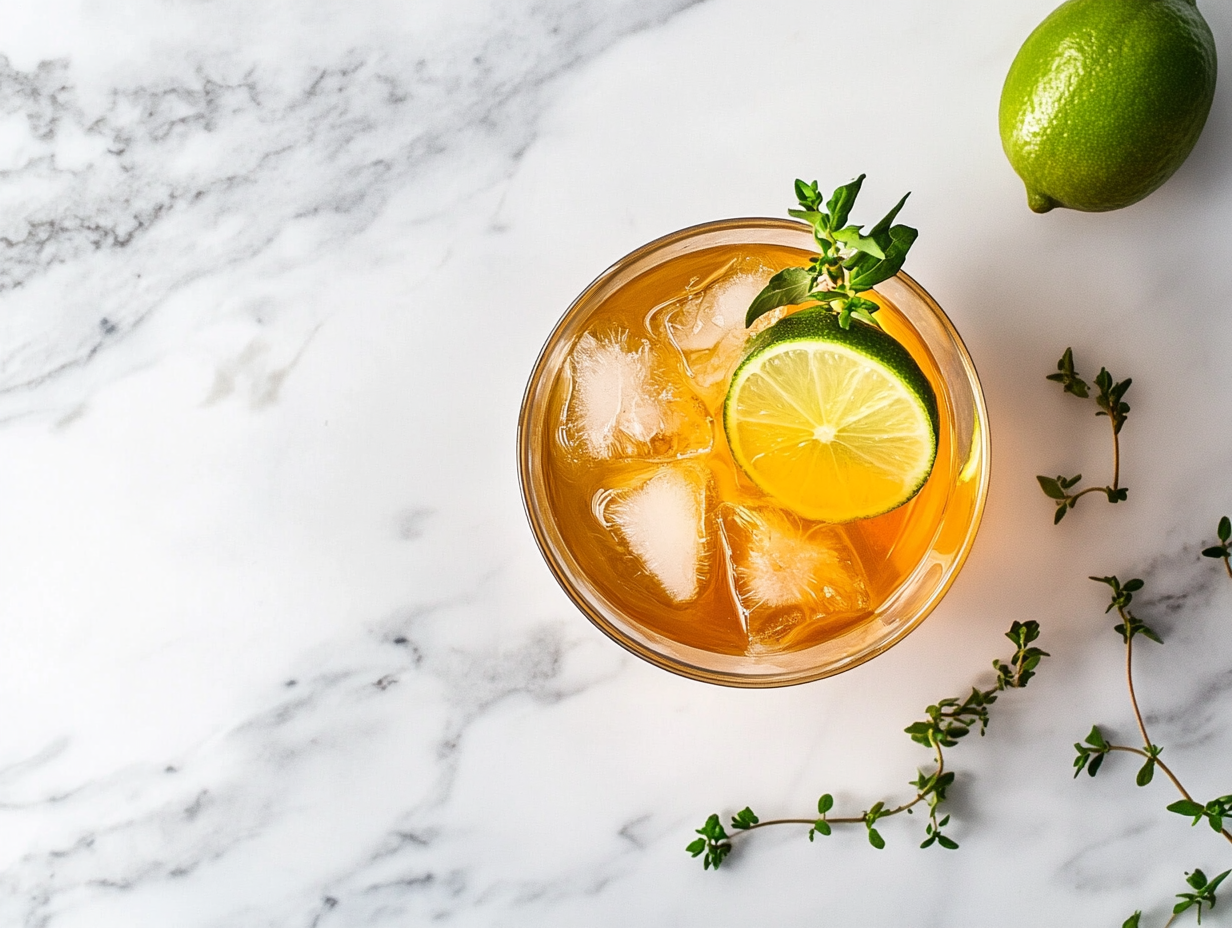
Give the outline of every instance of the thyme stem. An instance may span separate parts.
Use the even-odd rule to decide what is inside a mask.
[[[1121,623],[1114,628],[1123,638],[1125,646],[1125,679],[1133,715],[1142,740],[1142,748],[1109,743],[1095,725],[1084,742],[1075,744],[1077,755],[1074,762],[1076,776],[1084,769],[1094,777],[1105,756],[1114,751],[1134,754],[1146,760],[1137,777],[1138,786],[1144,786],[1151,782],[1155,769],[1161,770],[1182,796],[1182,801],[1168,805],[1169,811],[1193,817],[1195,824],[1205,818],[1223,838],[1232,844],[1232,833],[1224,824],[1225,819],[1232,820],[1232,795],[1220,797],[1206,804],[1198,803],[1166,762],[1160,759],[1162,749],[1151,741],[1137,695],[1133,673],[1134,640],[1139,634],[1162,645],[1162,639],[1154,630],[1134,616],[1129,607],[1134,595],[1144,587],[1143,581],[1136,578],[1122,584],[1117,577],[1092,577],[1092,580],[1105,584],[1112,589],[1112,601],[1107,610],[1116,609]],[[1232,536],[1232,524],[1226,527],[1221,523],[1220,529],[1221,537]],[[1208,549],[1207,556],[1215,556],[1212,549]]]
[[[1031,644],[1039,635],[1039,623],[1015,621],[1006,635],[1017,647],[1010,662],[998,660],[992,663],[997,676],[994,686],[984,690],[974,688],[964,699],[948,698],[926,708],[926,720],[914,723],[905,730],[914,741],[933,750],[935,765],[931,771],[919,770],[917,779],[910,783],[916,790],[914,796],[888,809],[885,801],[877,802],[859,815],[829,816],[835,802],[829,793],[818,799],[818,816],[761,820],[748,806],[730,819],[734,833],[729,834],[715,813],[695,832],[701,836],[690,843],[686,850],[694,857],[702,856],[705,868],[718,868],[732,849],[732,842],[738,835],[774,825],[808,825],[810,841],[817,835],[828,836],[836,825],[864,825],[868,831],[868,840],[875,848],[882,849],[886,843],[875,827],[879,820],[907,812],[923,802],[928,806],[925,840],[920,847],[936,845],[954,850],[959,844],[941,831],[949,822],[949,815],[939,816],[939,810],[956,775],[946,768],[944,749],[955,745],[976,727],[984,735],[989,719],[989,708],[1004,690],[1026,687],[1046,653]]]
[[[1115,484],[1107,487],[1103,486],[1091,486],[1084,489],[1077,493],[1070,496],[1069,499],[1074,501],[1090,493],[1102,493],[1107,494],[1109,490],[1114,490],[1118,489]]]
[[[817,817],[811,818],[790,818],[759,821],[742,829],[744,831],[753,831],[767,826],[788,824],[813,825],[818,821]],[[905,812],[927,798],[929,791],[917,791],[915,797],[891,809],[880,812],[878,818],[887,818]],[[832,817],[827,815],[824,820],[832,825],[839,824],[863,824],[867,819],[863,816]],[[936,749],[936,760],[937,766],[933,777],[938,778],[944,773],[944,758],[939,745]]]
[[[1147,758],[1154,757],[1154,763],[1170,780],[1184,799],[1193,802],[1193,797],[1166,763],[1159,759],[1157,755],[1149,752],[1153,745],[1149,737],[1136,695],[1132,668],[1133,646],[1133,634],[1126,634],[1126,681],[1133,712],[1146,750],[1140,750],[1112,745],[1113,750],[1127,750]],[[1131,627],[1133,620],[1124,606],[1118,604],[1117,609],[1127,629]],[[1219,833],[1232,844],[1232,835],[1227,828],[1221,828]]]
[[[1119,424],[1116,418],[1110,417],[1110,422],[1112,429],[1113,453],[1113,476],[1111,485],[1111,489],[1115,491],[1119,489],[1119,470],[1120,464],[1119,441]]]
[[[1126,635],[1125,667],[1127,687],[1134,715],[1145,746],[1149,747],[1152,743],[1148,735],[1138,702],[1134,685],[1132,669],[1133,645],[1133,635]],[[1123,607],[1118,606],[1118,612],[1124,622],[1128,625],[1130,619]]]

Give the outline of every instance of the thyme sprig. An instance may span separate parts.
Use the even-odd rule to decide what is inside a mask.
[[[1221,559],[1229,576],[1232,577],[1232,561],[1230,557],[1232,553],[1232,545],[1230,541],[1232,537],[1232,522],[1227,515],[1220,519],[1217,529],[1217,534],[1220,544],[1205,548],[1202,553],[1205,557]]]
[[[1141,738],[1141,747],[1110,742],[1096,725],[1081,743],[1075,743],[1074,777],[1085,769],[1091,777],[1097,774],[1107,756],[1116,751],[1139,756],[1143,762],[1136,776],[1137,786],[1145,786],[1152,782],[1156,768],[1171,781],[1181,798],[1165,807],[1169,811],[1192,819],[1191,826],[1205,821],[1213,831],[1232,844],[1232,795],[1221,796],[1202,802],[1195,799],[1172,769],[1161,758],[1163,748],[1151,741],[1137,698],[1133,675],[1134,640],[1139,636],[1163,645],[1163,640],[1152,628],[1136,617],[1130,608],[1134,595],[1143,589],[1145,583],[1136,577],[1123,583],[1115,576],[1089,578],[1111,589],[1110,603],[1105,612],[1116,611],[1121,621],[1113,628],[1122,638],[1125,648],[1125,678],[1133,716]],[[1195,907],[1200,924],[1203,907],[1213,908],[1216,902],[1215,891],[1230,871],[1225,871],[1209,881],[1200,869],[1195,869],[1186,879],[1193,892],[1177,894],[1181,901],[1176,904],[1165,928],[1181,913]],[[1217,532],[1221,544],[1204,550],[1205,556],[1223,559],[1227,568],[1229,541],[1232,536],[1232,521],[1225,517],[1220,520]],[[1124,923],[1123,928],[1138,928],[1141,914],[1137,912]]]
[[[909,194],[904,195],[890,211],[865,234],[862,227],[847,222],[866,175],[862,174],[854,180],[837,188],[827,201],[815,182],[795,181],[795,192],[800,208],[788,210],[788,214],[810,224],[820,253],[811,259],[806,267],[787,268],[775,274],[750,305],[746,317],[746,327],[767,312],[785,305],[803,305],[802,311],[821,311],[837,314],[841,327],[849,328],[853,318],[877,326],[873,315],[878,309],[878,303],[857,295],[898,274],[918,233],[915,228],[893,223]]]
[[[1116,576],[1089,578],[1111,587],[1111,600],[1106,612],[1116,611],[1122,621],[1113,628],[1122,638],[1125,646],[1125,678],[1132,711],[1142,742],[1142,747],[1112,743],[1106,740],[1098,726],[1093,726],[1084,743],[1076,743],[1075,778],[1084,768],[1092,776],[1096,775],[1105,756],[1112,752],[1124,752],[1140,756],[1144,762],[1136,778],[1137,785],[1144,786],[1151,782],[1156,768],[1165,774],[1183,798],[1168,806],[1169,811],[1194,818],[1194,825],[1205,818],[1213,829],[1232,843],[1232,834],[1224,825],[1224,817],[1232,818],[1232,796],[1223,796],[1204,804],[1196,802],[1175,773],[1160,757],[1163,749],[1151,740],[1137,698],[1133,674],[1134,640],[1140,636],[1163,645],[1162,637],[1134,615],[1129,608],[1135,594],[1143,589],[1144,582],[1137,578],[1121,583]]]
[[[730,818],[730,834],[717,813],[709,816],[686,849],[694,857],[702,857],[704,869],[719,868],[732,850],[732,839],[758,829],[778,825],[808,825],[808,840],[831,835],[836,825],[857,825],[865,827],[867,840],[874,848],[883,849],[886,843],[877,826],[879,821],[905,812],[910,814],[922,803],[927,810],[925,838],[920,847],[939,846],[953,851],[959,844],[942,830],[950,823],[950,815],[940,813],[956,774],[946,769],[945,749],[953,747],[975,728],[983,736],[990,721],[989,710],[1004,690],[1025,688],[1047,653],[1032,644],[1040,635],[1037,621],[1014,622],[1006,635],[1017,648],[1010,661],[993,661],[996,681],[985,690],[974,687],[964,698],[947,698],[927,707],[925,717],[904,729],[913,741],[934,751],[934,764],[930,770],[919,770],[917,778],[909,782],[916,794],[903,802],[891,805],[888,799],[876,802],[858,814],[831,816],[835,799],[828,792],[819,797],[816,816],[762,820],[747,806]]]
[[[1232,871],[1225,871],[1209,881],[1201,869],[1196,869],[1191,873],[1187,873],[1186,882],[1193,891],[1175,894],[1181,901],[1174,905],[1171,916],[1165,924],[1164,928],[1172,925],[1177,916],[1191,908],[1196,906],[1197,922],[1201,924],[1203,906],[1213,909],[1216,903],[1215,891],[1221,883]],[[1122,928],[1140,928],[1141,911],[1137,911],[1124,922]]]
[[[1117,382],[1104,367],[1095,378],[1097,415],[1109,417],[1112,429],[1113,457],[1113,472],[1111,482],[1105,486],[1093,485],[1074,492],[1070,492],[1082,479],[1082,473],[1071,477],[1060,475],[1054,478],[1040,475],[1036,478],[1045,495],[1056,502],[1054,524],[1060,523],[1068,511],[1073,509],[1080,498],[1091,493],[1104,493],[1109,503],[1116,503],[1127,499],[1128,489],[1119,485],[1120,454],[1119,435],[1131,407],[1122,399],[1132,383],[1132,378]],[[1089,385],[1075,371],[1072,348],[1067,348],[1057,365],[1057,373],[1047,375],[1047,379],[1061,384],[1064,392],[1081,399],[1090,398]]]

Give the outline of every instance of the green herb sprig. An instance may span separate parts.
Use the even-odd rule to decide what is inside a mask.
[[[1116,611],[1121,621],[1113,628],[1121,637],[1125,647],[1125,678],[1132,711],[1142,742],[1141,747],[1110,742],[1097,725],[1093,727],[1082,743],[1075,743],[1074,777],[1085,769],[1092,777],[1098,773],[1106,757],[1117,751],[1138,756],[1143,762],[1135,778],[1138,786],[1145,786],[1152,782],[1156,768],[1166,776],[1182,797],[1166,807],[1168,811],[1190,818],[1192,826],[1204,821],[1214,831],[1232,844],[1232,833],[1226,825],[1232,824],[1232,795],[1219,796],[1206,802],[1196,801],[1176,774],[1161,758],[1163,748],[1151,741],[1136,695],[1133,676],[1134,641],[1139,637],[1161,644],[1164,640],[1152,628],[1135,616],[1130,608],[1134,595],[1144,589],[1144,581],[1136,578],[1123,583],[1115,576],[1096,577],[1091,580],[1108,586],[1111,592],[1110,602],[1105,612]],[[1195,869],[1186,879],[1193,892],[1181,893],[1165,928],[1181,913],[1195,907],[1199,924],[1204,906],[1212,909],[1216,903],[1215,891],[1230,871],[1225,871],[1209,881],[1201,869]],[[1205,556],[1223,559],[1227,568],[1229,540],[1232,536],[1232,520],[1225,516],[1219,522],[1217,533],[1221,544],[1202,551]],[[1124,923],[1123,928],[1138,928],[1142,912],[1137,912]]]
[[[940,812],[956,774],[946,769],[944,749],[952,747],[977,727],[982,737],[990,721],[989,710],[1004,690],[1025,688],[1047,653],[1032,644],[1039,636],[1038,622],[1014,622],[1006,635],[1017,648],[1010,661],[993,661],[996,680],[992,686],[982,690],[974,687],[966,697],[944,699],[925,710],[926,718],[904,729],[915,742],[933,750],[936,763],[931,770],[920,770],[910,785],[915,788],[914,796],[894,806],[883,799],[857,815],[831,816],[835,799],[827,792],[818,799],[816,816],[762,820],[747,806],[730,818],[730,834],[717,814],[710,815],[686,850],[694,857],[702,857],[704,869],[719,868],[732,850],[732,839],[760,828],[779,825],[809,825],[808,840],[831,835],[836,825],[857,825],[865,827],[867,839],[874,848],[883,849],[886,842],[876,826],[881,820],[903,813],[912,814],[916,805],[925,804],[928,813],[922,849],[935,845],[952,850],[959,844],[943,832],[951,817]]]
[[[1181,901],[1174,905],[1172,914],[1164,928],[1168,928],[1175,921],[1176,917],[1192,907],[1196,907],[1197,921],[1201,925],[1203,906],[1213,909],[1216,903],[1215,891],[1219,885],[1232,871],[1225,871],[1209,881],[1201,869],[1196,869],[1187,875],[1186,883],[1195,891],[1175,894]],[[1122,928],[1140,928],[1141,911],[1137,911],[1124,922]]]
[[[1202,553],[1205,557],[1221,559],[1229,576],[1232,577],[1232,561],[1230,557],[1232,553],[1232,545],[1230,541],[1232,537],[1232,522],[1227,515],[1220,519],[1217,529],[1218,545],[1205,548]]]
[[[1194,825],[1205,820],[1211,828],[1232,843],[1232,834],[1224,826],[1225,820],[1232,821],[1232,795],[1221,796],[1204,803],[1196,801],[1161,756],[1164,749],[1151,740],[1137,698],[1133,675],[1134,642],[1140,638],[1163,645],[1162,636],[1135,615],[1130,605],[1146,584],[1138,577],[1122,583],[1117,576],[1091,576],[1091,580],[1109,587],[1110,601],[1104,613],[1116,612],[1120,621],[1112,628],[1121,638],[1125,648],[1125,680],[1132,712],[1141,740],[1141,746],[1111,742],[1095,724],[1082,742],[1075,743],[1074,777],[1084,771],[1095,777],[1108,757],[1117,752],[1135,755],[1142,760],[1134,781],[1142,788],[1153,782],[1157,769],[1169,779],[1182,798],[1167,806],[1168,811],[1191,818]],[[1126,489],[1119,486],[1119,433],[1130,410],[1123,397],[1133,381],[1116,382],[1105,368],[1096,378],[1098,414],[1109,417],[1113,433],[1113,479],[1107,487],[1090,487],[1073,494],[1069,491],[1081,481],[1081,476],[1036,477],[1046,495],[1058,502],[1054,522],[1059,522],[1083,494],[1103,491],[1112,504],[1126,499]],[[1225,871],[1209,881],[1202,870],[1196,869],[1185,879],[1191,891],[1180,893],[1164,928],[1172,925],[1180,914],[1194,908],[1200,925],[1204,907],[1211,910],[1216,905],[1215,891],[1231,871]],[[1090,387],[1075,371],[1072,349],[1067,348],[1057,365],[1057,372],[1046,378],[1061,384],[1063,391],[1081,399],[1090,398]],[[1228,574],[1232,578],[1232,520],[1225,516],[1217,525],[1218,544],[1204,549],[1203,555],[1223,560]],[[1140,928],[1142,913],[1138,910],[1123,923],[1123,928]]]
[[[841,186],[825,201],[816,181],[795,180],[795,192],[800,208],[789,210],[789,215],[810,223],[820,253],[809,261],[808,266],[787,268],[774,275],[750,305],[746,318],[747,327],[765,313],[782,306],[805,304],[801,311],[820,311],[836,313],[843,329],[849,328],[853,318],[878,326],[873,314],[878,310],[878,303],[857,295],[898,274],[918,233],[915,228],[892,224],[910,194],[905,194],[890,211],[865,234],[862,226],[848,224],[848,218],[866,175],[862,174],[848,184]]]
[[[1095,379],[1097,415],[1109,417],[1112,428],[1113,456],[1113,473],[1111,483],[1105,486],[1090,486],[1075,492],[1070,492],[1082,479],[1082,473],[1072,477],[1040,475],[1036,478],[1045,495],[1056,502],[1054,524],[1060,523],[1068,511],[1073,509],[1080,498],[1091,493],[1104,493],[1110,504],[1127,500],[1128,489],[1119,485],[1120,452],[1119,435],[1131,407],[1122,399],[1132,383],[1132,377],[1118,383],[1106,369],[1102,367]],[[1048,380],[1060,383],[1064,392],[1082,399],[1090,398],[1089,385],[1077,373],[1074,366],[1072,348],[1067,348],[1058,363],[1058,372],[1046,376]]]
[[[1121,583],[1116,576],[1104,577],[1090,577],[1093,581],[1107,585],[1111,590],[1111,601],[1105,612],[1116,611],[1122,622],[1113,627],[1125,644],[1125,678],[1132,711],[1142,742],[1141,747],[1113,743],[1108,741],[1097,726],[1093,726],[1084,743],[1075,743],[1075,778],[1084,768],[1092,777],[1097,774],[1105,757],[1112,752],[1123,752],[1140,756],[1144,762],[1136,777],[1137,785],[1144,786],[1151,782],[1156,768],[1165,774],[1183,798],[1168,806],[1169,811],[1193,818],[1194,824],[1205,819],[1215,831],[1232,843],[1232,834],[1224,825],[1224,817],[1232,818],[1232,795],[1219,797],[1205,804],[1196,802],[1174,772],[1160,757],[1163,749],[1151,740],[1137,699],[1133,676],[1134,642],[1139,636],[1162,645],[1162,637],[1134,615],[1130,608],[1134,594],[1143,590],[1144,582],[1137,578]]]

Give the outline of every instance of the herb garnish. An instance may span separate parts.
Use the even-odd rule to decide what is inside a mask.
[[[1122,583],[1117,576],[1091,576],[1091,580],[1108,586],[1111,598],[1105,613],[1115,610],[1120,620],[1113,628],[1125,644],[1125,679],[1132,711],[1142,742],[1141,747],[1110,742],[1096,724],[1083,741],[1075,744],[1074,777],[1085,771],[1095,777],[1109,755],[1118,751],[1138,756],[1143,761],[1134,779],[1140,788],[1150,784],[1158,768],[1172,783],[1182,798],[1166,807],[1169,811],[1192,818],[1192,825],[1205,820],[1213,830],[1232,843],[1232,833],[1225,826],[1225,818],[1232,824],[1232,795],[1221,796],[1204,803],[1196,802],[1171,768],[1160,758],[1164,748],[1151,741],[1137,698],[1133,676],[1134,640],[1139,637],[1163,645],[1163,638],[1129,609],[1134,597],[1146,584],[1138,577]],[[1119,432],[1131,407],[1122,400],[1132,381],[1115,382],[1106,369],[1102,369],[1095,382],[1099,390],[1097,415],[1109,416],[1113,432],[1113,479],[1108,487],[1089,487],[1074,495],[1067,492],[1081,480],[1081,474],[1071,478],[1036,477],[1047,496],[1057,500],[1056,524],[1083,494],[1103,491],[1112,504],[1126,499],[1127,489],[1119,487]],[[1213,908],[1216,903],[1215,891],[1232,870],[1208,879],[1203,871],[1195,868],[1185,879],[1192,892],[1181,892],[1164,927],[1171,926],[1180,914],[1195,907],[1199,925],[1204,907]],[[1058,363],[1058,372],[1046,378],[1061,384],[1064,391],[1080,398],[1089,397],[1089,386],[1075,373],[1072,350],[1068,347]],[[1219,544],[1203,549],[1203,556],[1223,560],[1227,574],[1232,578],[1232,520],[1225,515],[1216,526]],[[1141,928],[1142,911],[1137,911],[1124,922],[1122,928]]]
[[[1054,478],[1041,475],[1036,478],[1045,495],[1056,501],[1054,524],[1059,523],[1083,495],[1096,492],[1103,492],[1111,504],[1127,500],[1128,489],[1119,486],[1119,468],[1120,464],[1119,433],[1131,409],[1122,399],[1132,383],[1132,377],[1116,383],[1107,369],[1102,367],[1094,382],[1099,391],[1095,399],[1098,409],[1095,416],[1108,416],[1112,427],[1113,453],[1113,475],[1110,485],[1087,487],[1075,493],[1069,492],[1082,480],[1082,473],[1071,477],[1058,476]],[[1067,348],[1058,363],[1058,372],[1048,375],[1046,379],[1060,383],[1064,392],[1082,399],[1089,398],[1089,385],[1075,372],[1072,348]]]
[[[879,304],[857,295],[898,274],[918,233],[913,227],[892,224],[907,199],[908,193],[865,235],[862,226],[846,224],[866,175],[862,174],[848,184],[838,187],[824,204],[816,182],[795,181],[795,192],[801,208],[789,210],[789,215],[810,223],[820,252],[806,267],[787,268],[775,274],[751,304],[746,316],[746,327],[767,312],[781,306],[807,304],[802,311],[820,311],[836,313],[843,328],[849,328],[853,318],[877,326],[874,316]]]
[[[919,770],[917,779],[909,782],[916,790],[915,797],[890,807],[887,801],[878,801],[858,815],[832,817],[828,815],[834,806],[833,796],[827,792],[818,799],[816,816],[763,821],[747,806],[731,818],[729,835],[717,814],[712,814],[697,832],[700,836],[685,848],[694,857],[702,856],[704,869],[719,868],[732,849],[732,839],[739,834],[774,825],[809,825],[808,838],[812,842],[816,835],[830,836],[835,825],[864,825],[870,845],[878,849],[885,848],[885,841],[876,826],[880,820],[905,812],[911,814],[916,805],[924,802],[929,810],[922,849],[935,845],[954,850],[959,844],[941,831],[950,821],[950,815],[937,816],[956,775],[946,769],[943,749],[954,746],[977,726],[982,736],[989,722],[989,710],[1003,690],[1024,688],[1047,653],[1031,645],[1039,636],[1039,623],[1015,621],[1006,635],[1017,647],[1009,663],[998,660],[992,663],[998,677],[992,687],[982,690],[974,687],[964,699],[948,698],[926,708],[927,718],[907,727],[905,731],[916,742],[935,751],[935,767],[930,771]]]
[[[1232,577],[1232,561],[1230,557],[1232,553],[1232,545],[1230,541],[1232,537],[1232,521],[1225,515],[1218,524],[1217,533],[1220,544],[1206,548],[1202,553],[1204,557],[1222,559],[1229,576]]]
[[[1201,869],[1195,869],[1191,874],[1187,873],[1186,883],[1195,891],[1175,894],[1182,901],[1174,905],[1172,914],[1163,928],[1172,925],[1178,915],[1192,907],[1197,908],[1197,921],[1200,926],[1203,906],[1213,909],[1216,903],[1215,891],[1219,885],[1232,871],[1225,871],[1209,881]],[[1140,928],[1141,911],[1137,911],[1123,923],[1122,928]]]
[[[1084,768],[1092,777],[1097,774],[1105,758],[1114,751],[1128,753],[1143,758],[1143,763],[1136,776],[1137,786],[1145,786],[1151,782],[1157,768],[1170,780],[1182,798],[1167,806],[1168,811],[1191,818],[1193,826],[1204,821],[1227,841],[1232,842],[1232,835],[1225,823],[1232,825],[1232,795],[1219,796],[1204,803],[1196,801],[1177,776],[1160,757],[1163,749],[1150,739],[1138,702],[1133,682],[1133,642],[1138,636],[1162,644],[1163,640],[1154,630],[1137,618],[1129,608],[1135,594],[1143,590],[1144,582],[1137,578],[1121,583],[1116,576],[1089,578],[1110,587],[1111,601],[1105,612],[1115,610],[1122,621],[1114,627],[1125,643],[1125,677],[1133,715],[1142,739],[1142,748],[1109,742],[1097,726],[1093,726],[1083,743],[1075,743],[1075,778]],[[1215,890],[1231,871],[1225,871],[1209,881],[1200,869],[1195,869],[1186,879],[1193,892],[1177,894],[1181,901],[1176,904],[1167,925],[1171,925],[1177,915],[1195,906],[1200,924],[1203,905],[1213,908],[1216,902]],[[1228,568],[1229,540],[1232,536],[1232,520],[1225,516],[1220,520],[1217,531],[1221,544],[1203,550],[1205,556],[1223,559]],[[1138,928],[1141,914],[1137,912],[1124,923],[1123,928]]]

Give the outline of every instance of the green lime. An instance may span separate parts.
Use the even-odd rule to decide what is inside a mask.
[[[1216,78],[1216,51],[1211,31],[1192,0],[1069,0],[1051,13],[1024,42],[1010,68],[1000,100],[1000,131],[1003,147],[1013,167],[1025,183],[1030,209],[1043,213],[1058,205],[1085,211],[1113,210],[1139,201],[1160,186],[1185,160],[1201,133],[1212,102]]]
[[[881,329],[856,321],[844,330],[833,313],[805,311],[782,319],[752,340],[747,354],[733,376],[724,404],[724,425],[732,457],[754,483],[788,509],[810,519],[839,523],[878,515],[907,502],[921,489],[933,466],[937,450],[938,412],[934,390],[908,351]]]

